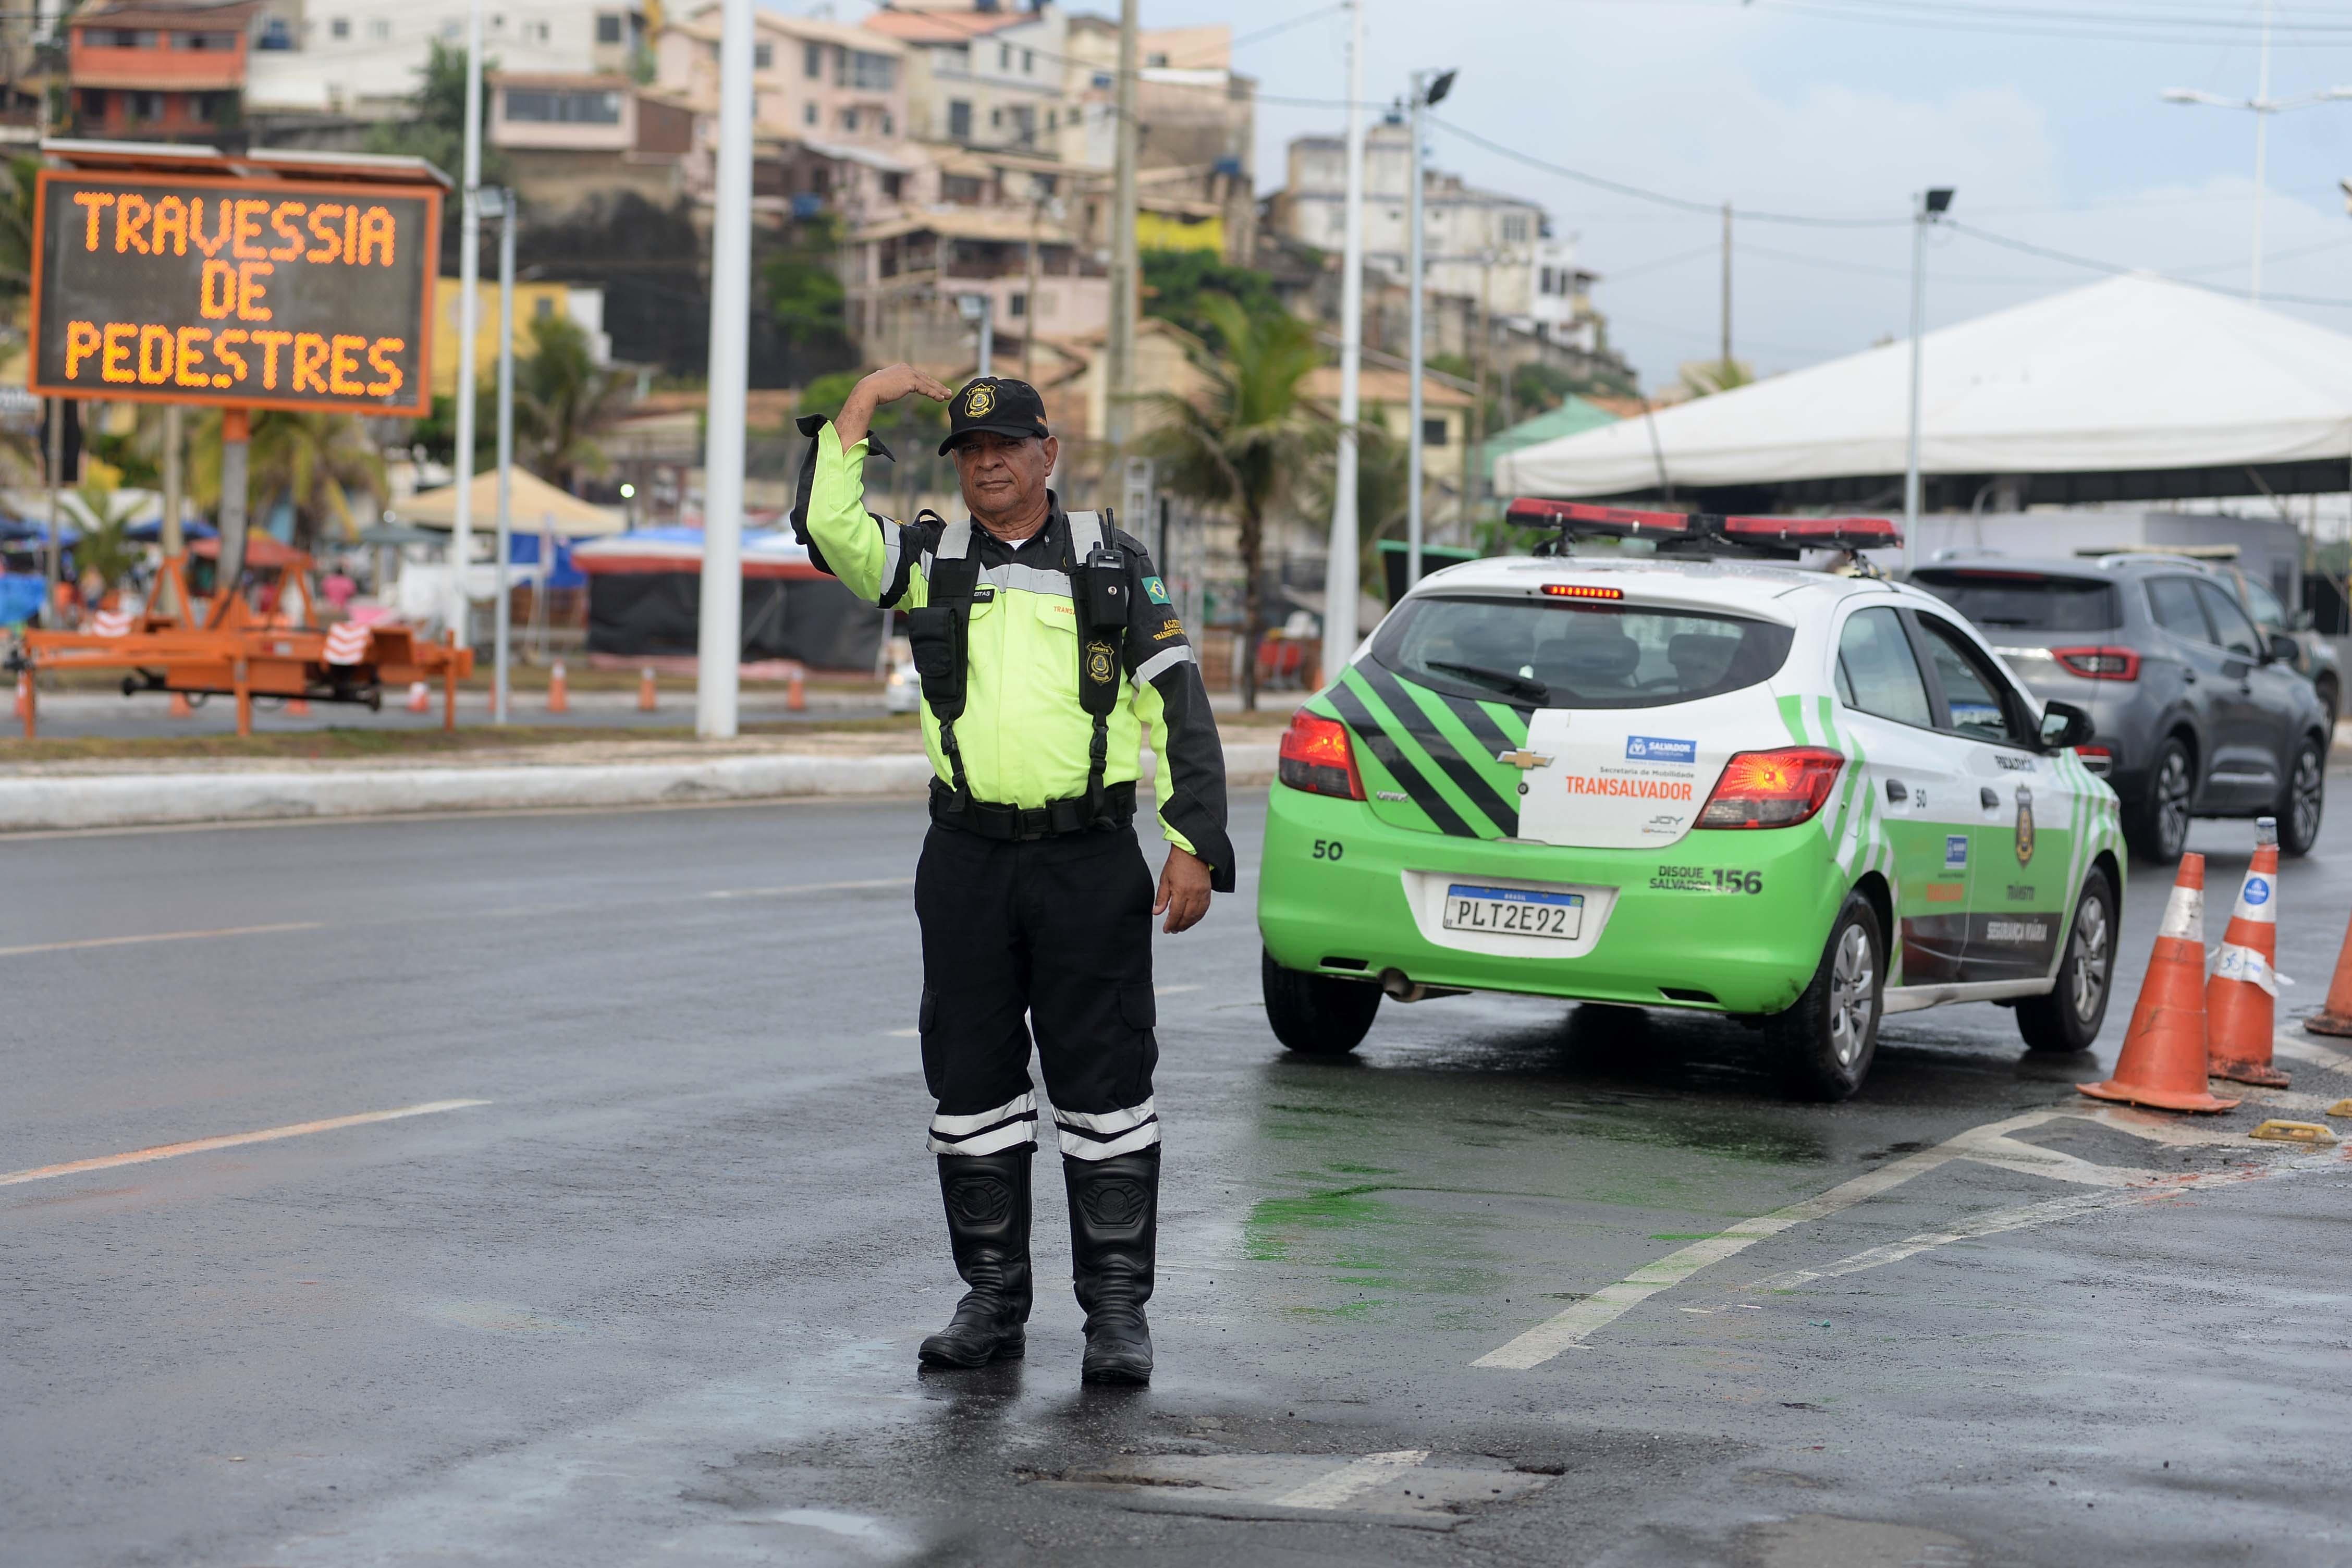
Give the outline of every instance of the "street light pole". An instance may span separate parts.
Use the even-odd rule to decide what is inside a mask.
[[[1329,527],[1326,576],[1322,672],[1327,681],[1336,679],[1359,642],[1360,557],[1358,476],[1358,434],[1362,336],[1364,137],[1362,117],[1364,52],[1363,0],[1349,0],[1350,21],[1344,219],[1340,381],[1333,508]]]
[[[1911,564],[1923,499],[1920,461],[1920,437],[1923,375],[1922,340],[1924,335],[1926,236],[1929,226],[1947,211],[1954,194],[1951,188],[1930,188],[1920,195],[1915,212],[1910,345],[1909,403],[1905,486],[1904,564]]]
[[[1139,151],[1137,120],[1139,60],[1139,0],[1121,0],[1116,89],[1114,193],[1108,286],[1110,316],[1106,342],[1105,433],[1113,447],[1122,455],[1129,440],[1134,388],[1136,315],[1139,300],[1137,165]]]
[[[1410,357],[1407,587],[1416,584],[1421,575],[1423,542],[1423,487],[1424,326],[1424,110],[1447,96],[1456,73],[1451,68],[1441,72],[1416,71],[1412,75],[1409,132],[1411,141],[1408,258]]]
[[[471,481],[473,478],[478,315],[483,22],[481,0],[470,0],[467,22],[461,220],[459,344],[456,393],[455,504],[450,552],[452,566],[451,620],[458,647],[470,646],[470,605],[466,583],[472,545]]]
[[[500,219],[498,340],[499,347],[496,421],[497,464],[495,532],[496,576],[494,637],[493,723],[503,725],[509,721],[511,616],[510,611],[511,479],[514,438],[513,419],[514,358],[513,352],[513,315],[517,216],[515,193],[506,188],[483,193],[495,204],[489,209]],[[538,597],[543,595],[548,563],[542,561]]]
[[[721,20],[719,132],[714,200],[705,470],[705,514],[698,645],[697,734],[704,740],[731,739],[738,733],[741,623],[740,537],[744,481],[750,293],[753,71],[753,0],[724,0]]]

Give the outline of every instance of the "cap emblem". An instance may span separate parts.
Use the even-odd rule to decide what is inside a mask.
[[[987,385],[974,385],[969,391],[965,399],[963,412],[968,418],[983,418],[993,410],[995,404],[994,389]]]

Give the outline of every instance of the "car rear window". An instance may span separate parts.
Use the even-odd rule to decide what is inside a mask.
[[[1370,650],[1377,662],[1401,675],[1443,690],[1548,708],[1644,708],[1694,700],[1763,682],[1781,667],[1794,640],[1792,628],[1759,620],[1688,611],[1508,599],[1430,597],[1409,600],[1383,622]]]
[[[2114,584],[2091,579],[2025,573],[1925,570],[1914,574],[1916,584],[1940,597],[1980,628],[2074,633],[2110,631],[2123,626],[2121,599]]]

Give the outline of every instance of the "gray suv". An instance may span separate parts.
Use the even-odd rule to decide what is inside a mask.
[[[2310,679],[2296,672],[2292,639],[2258,631],[2227,585],[2200,563],[2159,556],[2116,555],[2084,561],[1969,557],[1919,567],[1911,579],[1970,618],[2037,697],[2076,704],[2092,714],[2095,733],[2078,752],[2121,797],[2125,835],[2137,855],[2162,864],[2181,854],[2191,816],[2277,816],[2283,853],[2305,855],[2317,841],[2323,808],[2327,714]]]

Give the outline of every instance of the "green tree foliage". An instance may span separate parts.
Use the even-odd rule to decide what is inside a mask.
[[[1531,362],[1518,365],[1512,375],[1512,394],[1517,417],[1526,418],[1556,408],[1569,396],[1638,396],[1638,388],[1630,375],[1611,366],[1602,366],[1591,375],[1577,375],[1550,365]]]
[[[351,540],[361,527],[374,521],[373,510],[354,506],[355,497],[382,497],[387,489],[383,461],[356,416],[317,411],[261,410],[252,415],[248,452],[247,515],[257,523],[283,500],[293,506],[295,543],[307,549],[322,540]],[[217,509],[221,496],[220,414],[207,409],[192,420],[188,492],[201,508]]]
[[[1256,651],[1265,626],[1263,563],[1265,522],[1328,444],[1328,429],[1314,419],[1302,395],[1302,382],[1322,358],[1311,324],[1279,310],[1256,318],[1232,295],[1202,294],[1197,306],[1220,347],[1193,350],[1192,358],[1207,384],[1197,402],[1164,390],[1141,399],[1150,429],[1141,445],[1161,463],[1161,481],[1173,494],[1231,511],[1237,521],[1244,578],[1244,706],[1255,708]]]
[[[1274,289],[1271,276],[1265,272],[1227,265],[1216,253],[1198,250],[1149,250],[1142,253],[1144,313],[1170,321],[1220,353],[1225,345],[1215,315],[1206,308],[1206,301],[1214,296],[1234,300],[1247,321],[1255,322],[1286,315]]]
[[[1704,397],[1752,384],[1755,379],[1751,370],[1744,363],[1735,360],[1713,361],[1685,366],[1681,373],[1681,381],[1693,398]]]
[[[422,157],[455,179],[462,174],[465,136],[466,58],[463,48],[448,47],[437,38],[431,40],[426,62],[418,70],[419,85],[409,100],[412,112],[407,120],[381,121],[371,129],[366,150],[374,153]],[[504,184],[508,177],[503,155],[488,143],[487,130],[488,103],[485,93],[482,178],[486,184]],[[498,70],[496,59],[484,60],[485,76]]]
[[[36,183],[41,161],[36,156],[20,154],[8,158],[5,179],[0,179],[0,298],[13,300],[27,294],[31,277]]]
[[[617,418],[632,395],[627,373],[595,364],[587,331],[567,315],[549,314],[530,322],[532,353],[517,362],[515,372],[515,422],[520,459],[538,476],[573,492],[583,475],[600,477],[610,470],[610,461],[595,438]],[[495,395],[487,404],[495,418]]]
[[[1385,600],[1384,573],[1378,546],[1382,539],[1403,539],[1409,512],[1410,458],[1406,444],[1391,434],[1384,405],[1363,405],[1356,446],[1358,538],[1360,550],[1359,582],[1366,592]],[[1328,518],[1334,501],[1335,462],[1317,466],[1307,485],[1306,505],[1311,516]],[[1425,491],[1430,480],[1424,473]]]
[[[782,245],[765,259],[761,270],[772,316],[786,342],[796,349],[839,338],[844,331],[845,292],[838,270],[840,224],[835,215],[826,213],[792,226]]]

